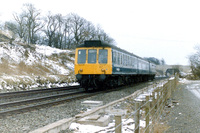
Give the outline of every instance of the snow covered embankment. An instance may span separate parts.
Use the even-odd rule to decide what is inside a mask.
[[[74,64],[73,64],[75,58],[70,56],[71,50],[62,50],[46,46],[36,45],[15,44],[11,44],[3,42],[0,42],[0,92],[27,90],[34,88],[42,87],[65,86],[71,83],[75,80],[73,72]]]

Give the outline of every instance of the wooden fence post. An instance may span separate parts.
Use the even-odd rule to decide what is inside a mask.
[[[157,119],[156,120],[158,119],[160,108],[160,90],[159,89],[155,92],[157,93],[156,104],[156,115]]]
[[[149,110],[150,112],[150,108],[149,97],[151,96],[146,96],[146,101],[147,103],[145,109],[146,123],[145,133],[149,133],[149,115],[150,117],[149,113],[150,114]]]
[[[122,131],[122,127],[121,129],[122,126],[121,121],[122,123],[121,119],[121,115],[115,115],[115,133],[121,133]]]
[[[163,86],[166,88],[167,92],[167,98],[169,99],[171,94],[170,81],[169,79],[168,82]]]
[[[135,109],[136,111],[134,119],[135,117],[135,133],[139,133],[140,117],[140,106],[139,108],[140,104],[141,103],[137,102],[135,104]]]
[[[154,117],[156,108],[155,110],[156,105],[155,107],[156,101],[155,96],[155,92],[153,90],[152,95],[152,113],[151,111],[152,115],[152,122],[154,123],[155,118]]]
[[[164,87],[162,87],[161,91],[161,95],[160,99],[161,98],[160,103],[160,107],[161,111],[160,109],[160,115],[162,115],[164,107]]]

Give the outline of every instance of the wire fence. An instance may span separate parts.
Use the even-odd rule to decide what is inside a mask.
[[[158,124],[163,113],[164,108],[166,105],[170,106],[172,105],[172,101],[170,98],[173,92],[176,88],[178,80],[178,75],[174,76],[176,77],[171,78],[166,82],[161,85],[156,85],[150,93],[146,94],[145,98],[143,100],[135,98],[132,104],[130,105],[134,106],[134,110],[129,115],[126,119],[127,120],[130,118],[134,118],[134,128],[129,130],[135,133],[150,133],[155,132],[157,124],[157,122]],[[122,119],[120,115],[115,115],[115,133],[121,133],[122,131],[122,126],[124,126],[122,120],[120,119]],[[145,121],[145,126],[143,127],[140,126],[141,119],[143,121]]]

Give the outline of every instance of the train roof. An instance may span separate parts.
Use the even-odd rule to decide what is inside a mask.
[[[86,47],[105,47],[103,48],[108,47],[110,47],[118,50],[125,53],[130,54],[131,54],[131,53],[119,48],[120,47],[118,47],[114,45],[109,44],[100,40],[88,40],[83,42],[85,43],[78,46],[77,47],[77,48]]]
[[[82,47],[112,47],[112,45],[99,40],[86,40],[88,41],[84,41],[84,44],[78,45],[77,48]]]
[[[77,48],[86,47],[110,47],[124,53],[131,55],[136,56],[136,57],[149,62],[149,61],[145,59],[134,54],[120,48],[114,45],[109,44],[100,40],[87,40],[83,42],[85,43],[84,44],[78,45]]]

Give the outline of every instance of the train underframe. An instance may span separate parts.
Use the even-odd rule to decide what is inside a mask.
[[[102,89],[110,87],[115,87],[123,85],[129,85],[134,83],[147,81],[152,80],[154,79],[155,75],[144,74],[130,75],[103,75],[105,74],[99,75],[83,75],[77,74],[79,75],[76,75],[78,81],[83,88],[85,88],[86,92],[89,88],[98,89]]]

